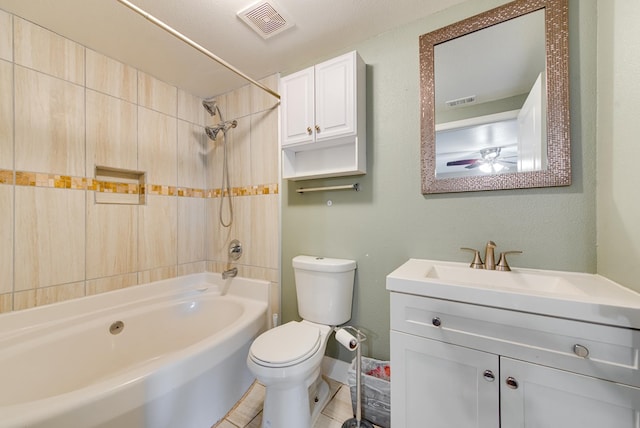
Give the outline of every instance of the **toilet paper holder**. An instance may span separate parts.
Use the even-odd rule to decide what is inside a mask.
[[[362,411],[361,402],[361,348],[359,345],[367,339],[366,335],[356,328],[352,326],[334,327],[336,340],[344,347],[351,351],[356,351],[356,413],[354,418],[349,419],[343,423],[342,428],[374,428],[371,423],[361,418]],[[356,333],[354,336],[351,332]]]

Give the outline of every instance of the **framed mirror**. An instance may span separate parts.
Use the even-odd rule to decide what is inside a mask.
[[[423,194],[559,186],[571,185],[568,53],[568,0],[518,0],[420,36],[421,172]]]

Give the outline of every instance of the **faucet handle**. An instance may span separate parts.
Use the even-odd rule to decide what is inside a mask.
[[[508,264],[506,257],[507,254],[520,254],[523,252],[518,250],[516,251],[506,251],[501,253],[499,259],[499,260],[495,268],[495,270],[500,271],[511,271],[511,269],[509,265]]]
[[[481,258],[479,251],[471,248],[465,247],[461,247],[460,250],[470,251],[474,252],[474,258],[471,264],[470,265],[471,268],[476,269],[484,269],[484,264]]]

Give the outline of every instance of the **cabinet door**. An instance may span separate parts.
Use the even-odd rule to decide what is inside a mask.
[[[612,382],[533,364],[501,357],[500,365],[501,369],[501,398],[502,428],[601,428],[605,427],[618,428],[640,428],[640,389]],[[507,378],[512,378],[508,385]]]
[[[356,125],[356,55],[354,51],[317,65],[315,69],[316,101],[315,124],[316,142],[341,136],[355,135],[357,130]]]
[[[391,386],[392,427],[465,428],[497,428],[499,424],[499,389],[498,356],[462,347],[394,331],[391,331],[391,360],[393,364]],[[494,375],[495,381],[484,373],[488,370]]]
[[[314,127],[315,123],[314,114],[314,68],[310,67],[282,78],[280,87],[281,95],[282,135],[282,146],[294,144],[308,142],[312,142],[314,138]]]

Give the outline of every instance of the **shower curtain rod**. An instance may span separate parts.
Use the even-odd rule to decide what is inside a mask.
[[[117,1],[145,18],[154,24],[207,56],[226,68],[275,97],[280,100],[280,95],[276,92],[253,79],[235,67],[224,60],[190,39],[152,15],[127,0],[117,0]]]

